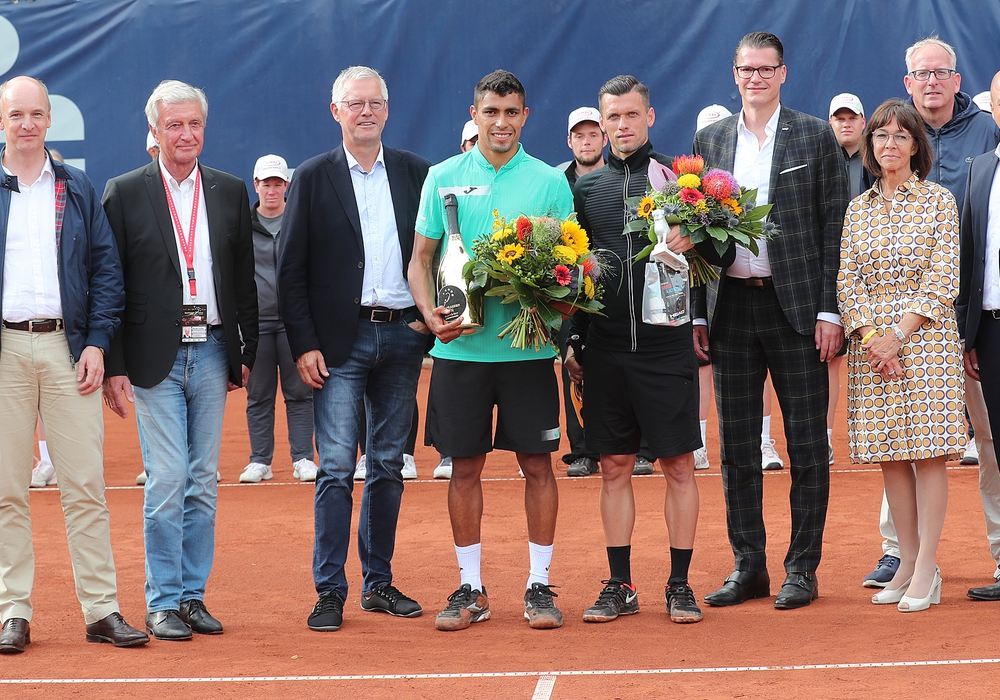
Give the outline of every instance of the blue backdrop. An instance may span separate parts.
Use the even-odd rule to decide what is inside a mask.
[[[738,109],[739,98],[730,70],[735,43],[746,32],[767,29],[783,39],[789,78],[783,88],[783,103],[826,118],[830,97],[843,90],[859,94],[869,112],[886,97],[903,95],[904,49],[915,40],[935,33],[957,47],[963,92],[984,91],[1000,65],[1000,3],[977,0],[843,0],[835,3],[812,0],[698,0],[690,3],[661,0],[510,0],[504,3],[467,0],[42,0],[14,4],[0,0],[0,79],[26,73],[43,79],[57,97],[49,142],[68,158],[82,159],[99,190],[107,178],[146,163],[143,105],[160,79],[177,78],[204,88],[211,103],[203,162],[249,179],[255,158],[270,151],[285,156],[291,166],[340,142],[340,131],[329,112],[329,86],[342,68],[357,63],[374,66],[388,79],[391,111],[383,141],[415,151],[436,162],[456,152],[476,80],[497,67],[513,71],[525,83],[530,116],[521,139],[529,152],[553,164],[568,159],[565,116],[575,107],[595,104],[597,90],[608,77],[631,72],[649,85],[657,119],[650,136],[657,150],[668,153],[688,152],[697,112],[711,102]]]

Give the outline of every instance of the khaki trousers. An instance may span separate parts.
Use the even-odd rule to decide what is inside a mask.
[[[104,495],[103,460],[104,425],[100,391],[82,397],[77,390],[76,372],[64,332],[34,333],[3,328],[0,332],[0,534],[0,621],[16,618],[32,619],[33,606],[30,598],[34,579],[34,560],[29,503],[29,489],[33,459],[36,416],[40,411],[45,426],[48,447],[57,475],[77,593],[87,625],[118,611],[116,575],[110,540],[110,518]]]

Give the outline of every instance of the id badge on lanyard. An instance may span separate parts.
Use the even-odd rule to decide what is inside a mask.
[[[182,332],[182,336],[181,341],[185,343],[198,342],[204,342],[208,340],[207,304],[185,304],[182,308],[182,320],[181,324]]]

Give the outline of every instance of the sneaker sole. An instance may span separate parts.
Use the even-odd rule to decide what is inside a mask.
[[[623,616],[633,615],[639,613],[639,608],[634,610],[623,611],[612,617],[596,614],[588,614],[586,611],[583,616],[583,621],[587,622],[598,623],[611,622]]]
[[[774,471],[783,470],[784,467],[783,464],[773,463],[764,466],[761,468],[765,471]]]
[[[340,629],[340,625],[334,626],[318,626],[308,625],[309,629],[313,631],[322,632],[329,632],[336,631]]]
[[[862,583],[863,587],[868,588],[884,589],[888,582],[889,581],[884,582],[878,581],[874,579],[867,579]]]
[[[239,479],[239,483],[258,483],[261,481],[268,481],[273,479],[273,475],[270,477],[262,477],[259,479],[245,479],[242,474]]]
[[[397,613],[381,607],[366,607],[363,601],[360,606],[364,611],[371,612],[380,612],[388,614],[395,617],[410,618],[414,618],[420,616],[423,612],[422,608],[407,614]]]
[[[703,618],[703,613],[699,611],[675,611],[670,613],[670,620],[675,623],[683,624],[700,622]]]
[[[524,611],[524,617],[528,622],[530,628],[535,629],[552,629],[561,627],[563,623],[561,616],[557,617],[550,614],[542,614],[532,617],[528,611]]]
[[[458,631],[466,629],[471,626],[471,624],[488,620],[492,616],[488,609],[477,614],[473,615],[467,620],[463,618],[456,619],[452,618],[441,618],[439,617],[435,619],[435,629],[442,631]]]

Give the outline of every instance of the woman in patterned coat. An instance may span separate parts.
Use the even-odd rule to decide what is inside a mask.
[[[961,453],[963,390],[962,358],[953,303],[959,290],[958,210],[952,193],[927,179],[933,156],[921,117],[912,106],[894,98],[880,105],[868,122],[861,150],[865,167],[879,179],[872,188],[852,201],[846,213],[838,285],[838,300],[850,346],[848,354],[849,434],[852,463],[880,463],[889,505],[899,539],[901,563],[893,579],[871,599],[876,604],[896,603],[901,612],[924,610],[940,601],[941,577],[934,558],[944,523],[948,487],[944,461]]]

